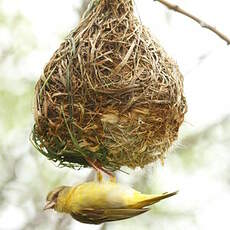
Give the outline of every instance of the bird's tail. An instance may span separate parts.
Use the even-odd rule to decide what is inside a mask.
[[[169,197],[176,195],[179,192],[177,191],[169,193],[164,193],[160,195],[142,195],[143,197],[141,198],[140,196],[140,201],[138,201],[138,202],[134,204],[129,206],[129,208],[140,208],[148,206],[158,202]]]

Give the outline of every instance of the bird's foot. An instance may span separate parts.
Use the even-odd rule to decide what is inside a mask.
[[[111,176],[110,177],[110,182],[115,183],[117,182],[116,177],[117,176],[113,175]]]
[[[103,177],[101,171],[97,171],[97,180],[98,182],[102,182],[103,181]]]
[[[97,172],[97,179],[100,183],[101,181],[102,183],[103,177],[101,172],[103,172],[109,176],[111,182],[117,183],[116,182],[116,177],[113,175],[114,174],[110,172],[103,168],[101,164],[97,161],[95,161],[97,160],[93,161],[92,160],[88,158],[86,159],[90,166],[91,165]]]

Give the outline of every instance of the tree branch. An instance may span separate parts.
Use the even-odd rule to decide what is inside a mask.
[[[214,33],[227,43],[227,45],[230,45],[230,38],[229,38],[221,32],[216,29],[215,27],[208,24],[197,17],[187,12],[181,8],[177,5],[172,4],[164,0],[153,0],[160,3],[164,5],[169,9],[179,13],[193,20],[199,24],[202,28],[205,28],[213,32]]]

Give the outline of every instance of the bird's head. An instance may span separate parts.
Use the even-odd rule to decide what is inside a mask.
[[[65,190],[69,187],[67,186],[60,186],[49,192],[46,198],[46,203],[43,209],[43,210],[52,209],[56,209],[58,201],[58,198],[63,195],[61,194],[66,191]]]

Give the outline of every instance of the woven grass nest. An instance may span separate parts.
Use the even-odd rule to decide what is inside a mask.
[[[38,150],[47,157],[63,166],[73,167],[80,166],[89,166],[87,158],[97,161],[107,170],[116,170],[123,166],[127,166],[132,168],[144,166],[159,159],[163,160],[168,149],[177,138],[179,128],[184,119],[184,115],[187,109],[185,97],[183,95],[183,78],[176,63],[171,59],[158,42],[151,36],[149,32],[133,14],[133,0],[101,0],[92,2],[90,7],[81,20],[79,25],[72,31],[54,54],[46,66],[36,86],[34,111],[35,123],[32,135],[33,143]]]

